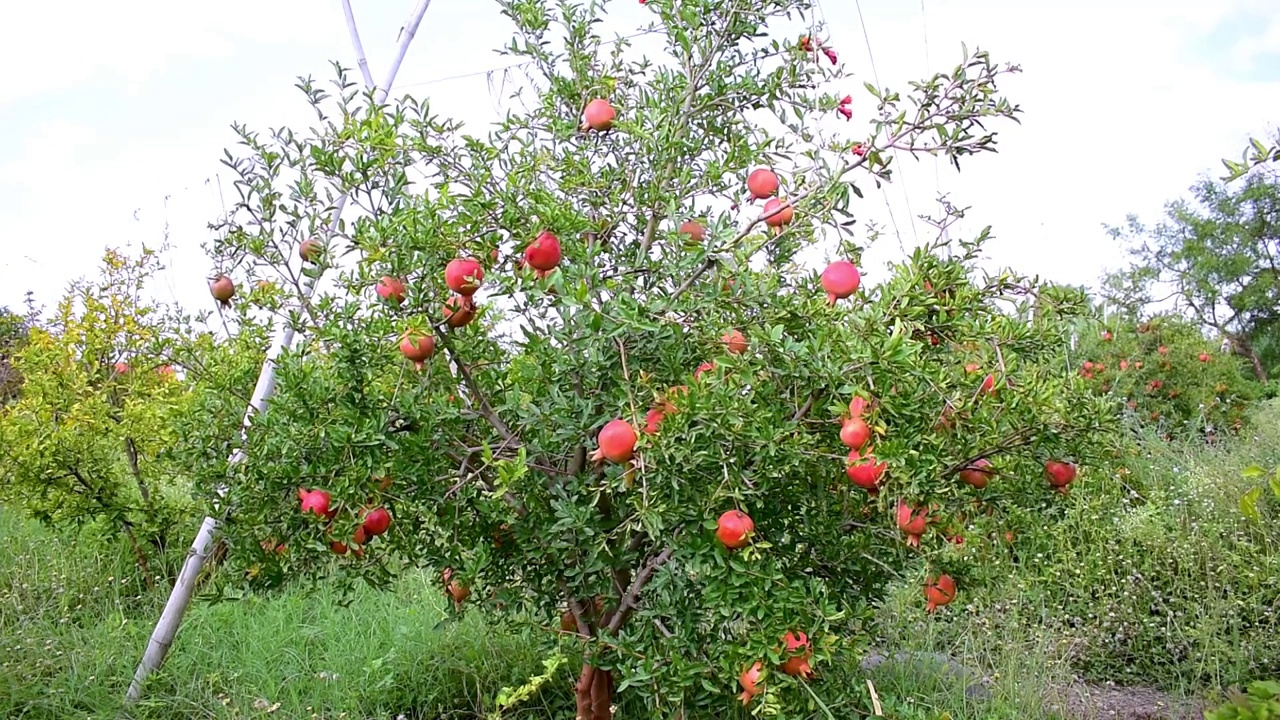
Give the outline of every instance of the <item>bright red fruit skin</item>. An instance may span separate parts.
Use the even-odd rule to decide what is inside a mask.
[[[754,521],[745,513],[737,509],[727,511],[720,516],[717,523],[716,537],[727,548],[731,550],[739,549],[747,545],[754,530]]]

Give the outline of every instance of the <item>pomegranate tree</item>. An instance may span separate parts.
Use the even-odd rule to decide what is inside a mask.
[[[339,291],[315,301],[295,298],[303,341],[279,359],[278,395],[250,428],[246,462],[235,467],[229,562],[259,565],[249,582],[266,586],[331,574],[383,583],[408,564],[451,569],[441,588],[456,612],[507,613],[575,656],[573,684],[578,719],[665,716],[718,717],[740,697],[756,708],[806,707],[813,691],[833,702],[850,690],[822,683],[822,665],[842,661],[854,615],[894,583],[936,588],[919,600],[919,613],[981,588],[982,564],[1013,519],[1002,507],[1053,512],[1065,501],[1042,478],[1047,459],[1076,463],[1075,493],[1087,492],[1096,457],[1089,438],[1104,437],[1111,415],[1060,360],[1072,318],[1089,310],[1082,297],[1045,288],[1010,271],[989,277],[976,264],[986,235],[962,243],[936,238],[863,281],[859,268],[868,240],[847,235],[862,188],[892,180],[889,150],[927,147],[957,164],[993,147],[992,129],[1019,112],[996,87],[1006,69],[979,51],[905,94],[878,90],[856,103],[870,124],[813,144],[815,118],[841,100],[812,88],[849,85],[832,44],[775,37],[769,21],[813,11],[800,1],[647,3],[644,9],[679,54],[657,63],[605,48],[594,32],[598,3],[562,15],[549,0],[504,3],[521,36],[507,50],[529,56],[544,88],[487,131],[459,128],[411,99],[369,110],[358,96],[311,99],[336,133],[263,148],[305,177],[304,189],[271,196],[290,208],[275,215],[329,220],[328,196],[351,190],[368,212],[325,246],[350,266],[333,276]],[[214,247],[218,267],[277,267],[266,248],[300,230],[261,213],[253,194]],[[325,519],[297,512],[297,488],[317,484],[331,495]],[[368,290],[383,277],[401,278],[414,292],[403,302],[375,302]],[[259,158],[236,164],[249,187],[270,181]],[[985,489],[957,477],[972,468],[990,469]],[[482,301],[486,322],[465,324],[458,315]],[[283,556],[262,550],[264,536],[289,543]],[[369,479],[397,477],[388,490]]]

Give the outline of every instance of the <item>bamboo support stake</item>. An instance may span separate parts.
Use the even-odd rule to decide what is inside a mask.
[[[161,666],[172,644],[194,592],[196,581],[209,555],[218,523],[215,517],[206,515],[192,544],[174,587],[152,634],[126,695],[126,705],[138,701],[146,678]],[[246,456],[244,448],[253,416],[264,410],[276,386],[275,362],[292,344],[296,331],[285,318],[278,322],[272,344],[267,353],[253,395],[244,415],[241,431],[241,445],[229,459],[232,465],[242,462]],[[374,101],[379,104],[384,102],[431,0],[419,0],[399,36],[397,48],[385,80],[375,91]],[[344,12],[356,54],[366,85],[372,85],[372,79],[348,0],[343,0]],[[330,237],[336,233],[348,198],[344,194],[335,205],[328,233]],[[219,506],[229,489],[225,483],[217,489],[216,512],[226,512]],[[311,298],[319,279],[318,275],[304,287],[304,300]]]

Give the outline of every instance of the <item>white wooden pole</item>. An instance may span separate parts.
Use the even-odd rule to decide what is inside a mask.
[[[203,520],[168,600],[156,625],[126,695],[126,704],[138,701],[146,678],[160,667],[174,639],[194,592],[196,581],[209,555],[218,523],[215,517],[207,516]],[[275,388],[275,362],[293,342],[296,330],[283,318],[278,324],[259,375],[253,395],[242,420],[241,444],[229,460],[234,465],[244,460],[247,435],[253,416],[264,410]],[[374,99],[378,104],[384,102],[431,0],[419,0],[399,36],[397,49],[391,66],[382,85],[375,89]],[[362,75],[366,85],[372,87],[372,79],[348,0],[341,0]],[[336,203],[328,233],[331,238],[336,232],[348,199],[345,194]],[[218,488],[215,503],[216,512],[222,512],[221,503],[230,489],[224,484]],[[304,289],[305,298],[313,295],[319,276],[309,281]]]

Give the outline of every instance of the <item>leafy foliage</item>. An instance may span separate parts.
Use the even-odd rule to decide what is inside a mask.
[[[1155,295],[1168,287],[1177,309],[1228,340],[1236,353],[1250,360],[1255,377],[1264,382],[1280,363],[1280,317],[1276,310],[1280,297],[1280,270],[1276,265],[1280,244],[1280,178],[1256,173],[1236,188],[1205,179],[1192,188],[1193,201],[1181,200],[1167,204],[1165,220],[1148,227],[1131,215],[1125,228],[1111,228],[1112,236],[1129,243],[1134,265],[1107,278],[1107,295],[1133,314],[1166,299]]]
[[[141,569],[148,570],[147,545],[163,550],[171,526],[184,521],[192,506],[171,468],[159,459],[173,440],[174,419],[185,411],[183,385],[163,358],[170,339],[162,308],[140,298],[145,281],[158,269],[158,257],[146,249],[136,258],[109,249],[104,256],[102,278],[96,282],[76,281],[45,326],[32,328],[13,360],[13,367],[24,379],[20,397],[0,410],[0,503],[19,506],[36,518],[52,525],[79,525],[96,520],[129,535]]]
[[[253,290],[231,304],[239,328],[268,312],[286,312],[306,338],[278,360],[278,394],[246,435],[247,462],[230,464],[200,453],[237,444],[229,406],[209,406],[187,442],[190,471],[208,495],[229,480],[231,557],[251,587],[278,587],[293,578],[384,584],[409,564],[447,568],[440,587],[457,603],[521,619],[585,656],[577,690],[579,718],[606,718],[614,694],[654,715],[729,705],[741,670],[756,661],[778,668],[783,634],[802,631],[818,665],[851,648],[886,582],[949,573],[963,589],[978,584],[1005,522],[1043,523],[1060,502],[1042,475],[1046,459],[1097,465],[1115,422],[1108,398],[1093,398],[1060,359],[1070,321],[1089,311],[1085,296],[1006,272],[982,275],[974,262],[985,240],[929,244],[891,267],[881,283],[832,305],[803,255],[819,249],[856,262],[865,248],[850,235],[859,186],[892,179],[892,149],[943,155],[953,162],[995,146],[988,124],[1018,114],[995,84],[1010,69],[967,50],[956,69],[914,84],[910,95],[868,85],[867,135],[832,138],[813,120],[848,104],[818,87],[847,81],[837,64],[822,65],[818,37],[796,44],[771,38],[766,24],[809,9],[808,2],[717,0],[648,4],[669,54],[659,62],[631,59],[625,38],[608,53],[596,32],[600,6],[521,0],[500,3],[520,31],[509,48],[542,75],[536,95],[484,137],[470,135],[413,99],[373,107],[339,74],[336,95],[300,83],[321,121],[311,136],[281,129],[265,139],[240,127],[246,157],[229,157],[240,199],[212,246],[217,268]],[[865,451],[887,467],[878,494],[849,485],[840,429],[856,394],[875,434]],[[477,319],[459,328],[444,323],[446,265],[466,257],[483,261]],[[771,166],[796,217],[789,223],[766,225],[758,205],[736,200],[755,166]],[[814,691],[770,668],[753,712],[815,705]],[[306,264],[294,251],[324,228],[342,192],[366,212]],[[620,418],[642,433],[631,460],[592,462],[601,427]],[[736,507],[754,518],[753,543],[732,553],[715,541],[716,517]],[[893,521],[900,502],[931,510],[920,548],[908,547]],[[564,260],[533,273],[524,251],[543,230],[558,235]],[[396,337],[431,336],[439,353],[414,367],[395,354]],[[579,127],[581,110],[598,96],[619,112],[609,132]],[[996,479],[981,493],[957,480],[958,471],[989,458]],[[372,299],[379,277],[404,278],[404,303]],[[205,398],[224,403],[244,378],[238,365]],[[330,493],[330,511],[300,512],[301,490]],[[310,298],[304,288],[327,269],[338,269],[336,287]],[[382,508],[394,519],[383,535],[365,521]],[[691,217],[706,224],[701,243],[679,229]],[[734,329],[742,334],[741,348],[722,339]],[[267,292],[263,280],[293,289]]]
[[[1235,355],[1225,354],[1205,339],[1199,327],[1178,313],[1163,313],[1144,319],[1113,315],[1107,323],[1090,324],[1079,345],[1076,362],[1080,376],[1100,395],[1109,395],[1124,403],[1127,415],[1132,424],[1152,428],[1164,436],[1205,437],[1211,441],[1217,434],[1242,430],[1249,406],[1262,396],[1264,388],[1249,373],[1245,361]]]

